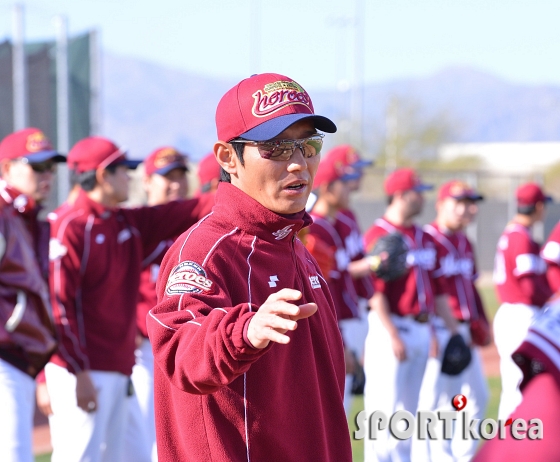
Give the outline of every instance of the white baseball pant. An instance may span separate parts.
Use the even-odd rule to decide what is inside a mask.
[[[369,313],[369,330],[366,340],[364,361],[365,365],[366,383],[364,395],[365,409],[368,419],[375,410],[383,411],[388,419],[396,410],[405,410],[416,416],[420,389],[428,357],[430,340],[430,328],[428,323],[420,323],[409,317],[390,316],[395,325],[406,348],[406,360],[398,361],[393,352],[391,338],[374,311]],[[377,440],[369,440],[369,428],[364,443],[365,462],[409,462],[411,458],[411,439],[399,440],[390,435],[388,430],[380,432]]]
[[[471,348],[472,360],[468,367],[459,375],[453,376],[441,373],[441,364],[445,347],[450,337],[450,333],[441,317],[434,317],[432,323],[436,334],[438,345],[438,358],[429,357],[420,393],[419,409],[435,411],[454,411],[451,401],[456,394],[463,394],[467,399],[467,410],[471,419],[484,419],[489,393],[479,353],[476,347]],[[415,438],[413,442],[413,461],[422,462],[430,461],[437,462],[467,462],[471,460],[476,452],[479,442],[475,439],[463,439],[462,421],[458,420],[454,426],[452,440],[442,440],[443,426],[437,427],[438,440],[419,440]],[[458,329],[468,345],[471,340],[469,323],[459,323]]]
[[[49,418],[52,445],[53,447],[52,462],[111,462],[123,460],[125,432],[128,414],[128,393],[129,377],[118,372],[90,371],[90,375],[97,392],[97,410],[89,413],[78,407],[76,399],[76,376],[60,366],[50,363],[45,368],[47,388],[50,396],[53,413]]]
[[[157,462],[157,453],[155,437],[154,392],[154,359],[151,345],[148,339],[143,339],[142,344],[135,350],[136,361],[131,377],[134,387],[134,394],[129,399],[129,412],[126,433],[124,462]]]
[[[521,402],[522,398],[519,386],[523,376],[521,369],[516,365],[511,356],[521,344],[526,336],[529,328],[538,312],[540,311],[538,307],[529,305],[504,303],[499,308],[493,321],[494,339],[500,358],[500,368],[502,389],[498,414],[499,419],[507,419],[510,415]]]
[[[0,400],[2,409],[0,413],[0,462],[32,462],[34,458],[32,451],[33,417],[35,406],[35,382],[31,377],[0,358]]]

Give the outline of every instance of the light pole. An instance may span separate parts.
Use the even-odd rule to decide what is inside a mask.
[[[13,44],[12,61],[13,83],[13,119],[14,131],[20,130],[26,127],[28,123],[28,109],[27,82],[26,61],[24,43],[24,8],[22,4],[16,4],[13,8]]]

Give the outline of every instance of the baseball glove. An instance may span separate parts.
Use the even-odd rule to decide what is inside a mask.
[[[391,281],[399,278],[405,275],[408,271],[407,259],[408,247],[401,233],[397,232],[393,232],[382,236],[377,240],[368,256],[371,270],[375,276],[386,281]]]
[[[472,358],[471,351],[460,334],[454,334],[449,340],[445,349],[442,361],[441,372],[452,376],[460,374],[470,363]]]

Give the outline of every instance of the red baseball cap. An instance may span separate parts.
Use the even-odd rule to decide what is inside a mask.
[[[210,152],[199,162],[198,167],[198,175],[200,187],[210,182],[214,179],[220,179],[221,175],[221,168],[217,161],[213,152]]]
[[[474,189],[464,182],[457,180],[451,180],[440,187],[438,194],[438,200],[443,200],[447,198],[452,198],[458,200],[463,200],[465,199],[475,201],[479,201],[485,198],[474,190]]]
[[[518,205],[523,205],[527,206],[534,205],[539,202],[543,202],[544,203],[552,201],[552,197],[545,195],[543,191],[539,185],[535,183],[527,183],[518,187],[516,191],[516,196]]]
[[[25,158],[30,163],[36,163],[43,162],[47,160],[52,160],[55,162],[63,162],[67,159],[52,148],[52,144],[42,131],[36,128],[30,127],[15,132],[5,137],[0,144],[0,159],[12,159]]]
[[[433,185],[423,184],[414,170],[410,168],[403,168],[401,169],[397,169],[387,176],[384,183],[384,188],[387,195],[391,196],[400,191],[414,190],[420,192],[433,189]]]
[[[178,168],[189,172],[187,161],[188,157],[186,155],[182,154],[173,147],[163,147],[155,150],[144,160],[145,168],[145,173],[149,176],[155,173],[161,175],[165,175],[172,170]]]
[[[354,180],[360,178],[362,174],[360,165],[371,165],[365,161],[361,161],[355,149],[348,145],[343,145],[332,149],[326,154],[320,163],[314,181],[314,188],[326,183],[330,183],[337,180],[346,181]]]
[[[81,173],[100,168],[105,168],[111,165],[124,165],[131,169],[135,169],[141,162],[140,160],[130,160],[126,158],[127,149],[117,147],[113,142],[106,138],[93,136],[85,138],[77,142],[69,152],[67,161],[69,168]]]
[[[243,80],[227,92],[219,102],[216,112],[216,123],[218,139],[228,142],[236,138],[242,138],[255,141],[264,141],[274,138],[287,128],[299,120],[312,119],[316,128],[327,133],[336,133],[336,126],[330,119],[315,114],[310,96],[299,84],[290,78],[279,74],[266,73],[252,76]]]

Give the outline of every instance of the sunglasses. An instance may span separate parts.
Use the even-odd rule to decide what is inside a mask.
[[[27,164],[31,167],[34,172],[39,173],[43,173],[48,172],[53,173],[55,170],[56,163],[51,160],[41,162],[33,163],[26,158],[15,159],[22,163]]]
[[[256,146],[261,157],[267,159],[278,161],[285,161],[290,159],[294,153],[296,149],[300,149],[305,158],[312,158],[319,154],[322,148],[324,134],[315,134],[308,138],[293,140],[276,140],[262,141],[240,140],[235,140],[230,143],[236,143],[252,145]]]

